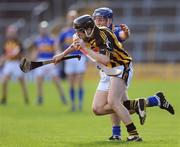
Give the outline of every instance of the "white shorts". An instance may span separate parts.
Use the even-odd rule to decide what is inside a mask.
[[[19,66],[20,65],[20,61],[16,61],[18,60],[14,61],[6,61],[3,67],[2,71],[2,75],[4,76],[9,75],[15,78],[19,78],[24,76],[24,74],[21,70]]]
[[[110,80],[111,76],[107,76],[104,72],[100,71],[100,80],[98,85],[97,90],[106,91],[110,90],[109,89],[110,84]],[[128,78],[127,83],[127,87],[128,87],[132,78],[133,74],[133,70],[132,63],[130,63],[129,67],[130,69]],[[119,67],[114,67],[118,69],[119,69],[123,71],[124,70],[124,66],[117,66]],[[116,77],[122,78],[123,73],[119,75]]]
[[[81,60],[80,61],[77,59],[70,59],[65,61],[65,73],[67,74],[69,74],[78,73],[76,74],[80,73],[84,73],[86,69],[86,56],[82,55],[81,56]]]
[[[34,70],[35,77],[40,76],[45,77],[49,77],[50,78],[56,76],[58,76],[58,70],[57,66],[52,63],[53,64],[48,64],[38,68]],[[48,59],[38,59],[38,61],[41,61],[46,60]]]

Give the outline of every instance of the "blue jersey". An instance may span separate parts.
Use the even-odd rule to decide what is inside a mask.
[[[40,37],[35,40],[34,44],[38,51],[38,58],[42,58],[46,59],[51,58],[54,56],[55,50],[54,46],[55,40],[48,36],[43,36],[45,37]]]
[[[73,40],[73,35],[75,34],[75,30],[72,28],[68,28],[66,29],[59,34],[59,40],[62,50],[65,50],[66,49],[72,44]],[[79,51],[73,51],[75,52],[71,52],[70,54],[83,54]]]
[[[112,30],[116,36],[119,42],[121,42],[121,43],[125,41],[126,40],[122,40],[119,35],[120,32],[122,31],[120,26],[113,26],[113,29]]]

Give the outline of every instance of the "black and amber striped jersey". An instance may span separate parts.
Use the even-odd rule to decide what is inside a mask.
[[[17,39],[7,39],[4,44],[4,51],[3,51],[6,56],[7,59],[11,60],[15,60],[20,58],[20,55],[22,52],[23,51],[21,42]]]
[[[124,49],[122,45],[118,40],[114,33],[109,29],[106,27],[101,27],[98,29],[99,28],[95,28],[93,37],[89,40],[87,41],[90,43],[91,47],[94,51],[97,51],[102,54],[108,55],[110,58],[110,63],[106,66],[111,67],[116,67],[121,65],[125,65],[129,64],[132,60],[132,59],[129,55]]]

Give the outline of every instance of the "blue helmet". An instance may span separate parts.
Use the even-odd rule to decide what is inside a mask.
[[[100,16],[102,16],[104,18],[108,18],[112,19],[113,17],[113,12],[110,8],[104,7],[100,7],[102,8],[98,8],[94,10],[93,17]]]

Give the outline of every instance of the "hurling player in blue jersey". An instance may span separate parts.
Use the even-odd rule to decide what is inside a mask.
[[[35,58],[37,58],[37,60],[47,60],[52,58],[55,54],[55,40],[51,37],[50,36],[48,32],[48,24],[46,21],[42,21],[40,24],[39,29],[39,33],[40,33],[39,37],[35,40],[34,45],[35,47],[33,51],[34,57]],[[56,66],[53,64],[48,64],[50,65],[46,65],[35,70],[35,74],[37,83],[37,94],[38,92],[37,99],[37,104],[41,105],[43,102],[43,90],[42,88],[44,79],[47,78],[52,78],[53,81],[58,91],[59,95],[61,99],[64,104],[67,104],[66,97],[65,99],[64,91],[61,86],[60,83],[60,79],[58,75],[58,71]]]
[[[79,51],[75,51],[71,53],[72,55],[77,54],[81,54],[81,60],[79,61],[76,59],[65,60],[65,73],[67,76],[70,87],[69,89],[69,93],[71,101],[71,110],[74,111],[76,110],[75,100],[76,94],[76,87],[77,89],[77,93],[79,101],[78,102],[78,108],[81,112],[82,111],[82,107],[84,94],[83,82],[83,78],[86,68],[86,57]],[[59,48],[63,51],[69,47],[73,41],[73,36],[75,33],[75,31],[72,26],[73,22],[73,21],[77,16],[77,11],[73,10],[70,10],[67,14],[67,26],[61,31],[59,35],[58,42]]]
[[[93,18],[97,26],[101,27],[103,26],[107,27],[112,30],[115,34],[119,42],[123,43],[130,35],[130,32],[127,26],[128,25],[123,24],[117,25],[113,25],[113,12],[110,8],[104,7],[94,9]],[[160,106],[160,108],[165,109],[171,113],[172,114],[174,114],[174,111],[172,106],[165,100],[164,96],[162,92],[157,92],[156,95],[148,97],[147,99],[137,99],[135,102],[131,101],[127,102],[128,98],[127,92],[124,96],[123,102],[132,103],[133,106],[136,102],[139,106],[137,111],[136,111],[139,115],[141,125],[142,124],[144,124],[146,116],[145,109],[145,107]],[[112,114],[111,113],[112,127],[112,136],[108,139],[111,140],[121,140],[121,133],[120,120],[116,113]],[[98,87],[98,92],[106,97],[108,94],[109,87],[110,77],[104,74],[102,75],[101,73],[101,82]],[[165,107],[162,105],[166,102],[169,104]],[[134,111],[130,111],[130,113],[134,113]]]

